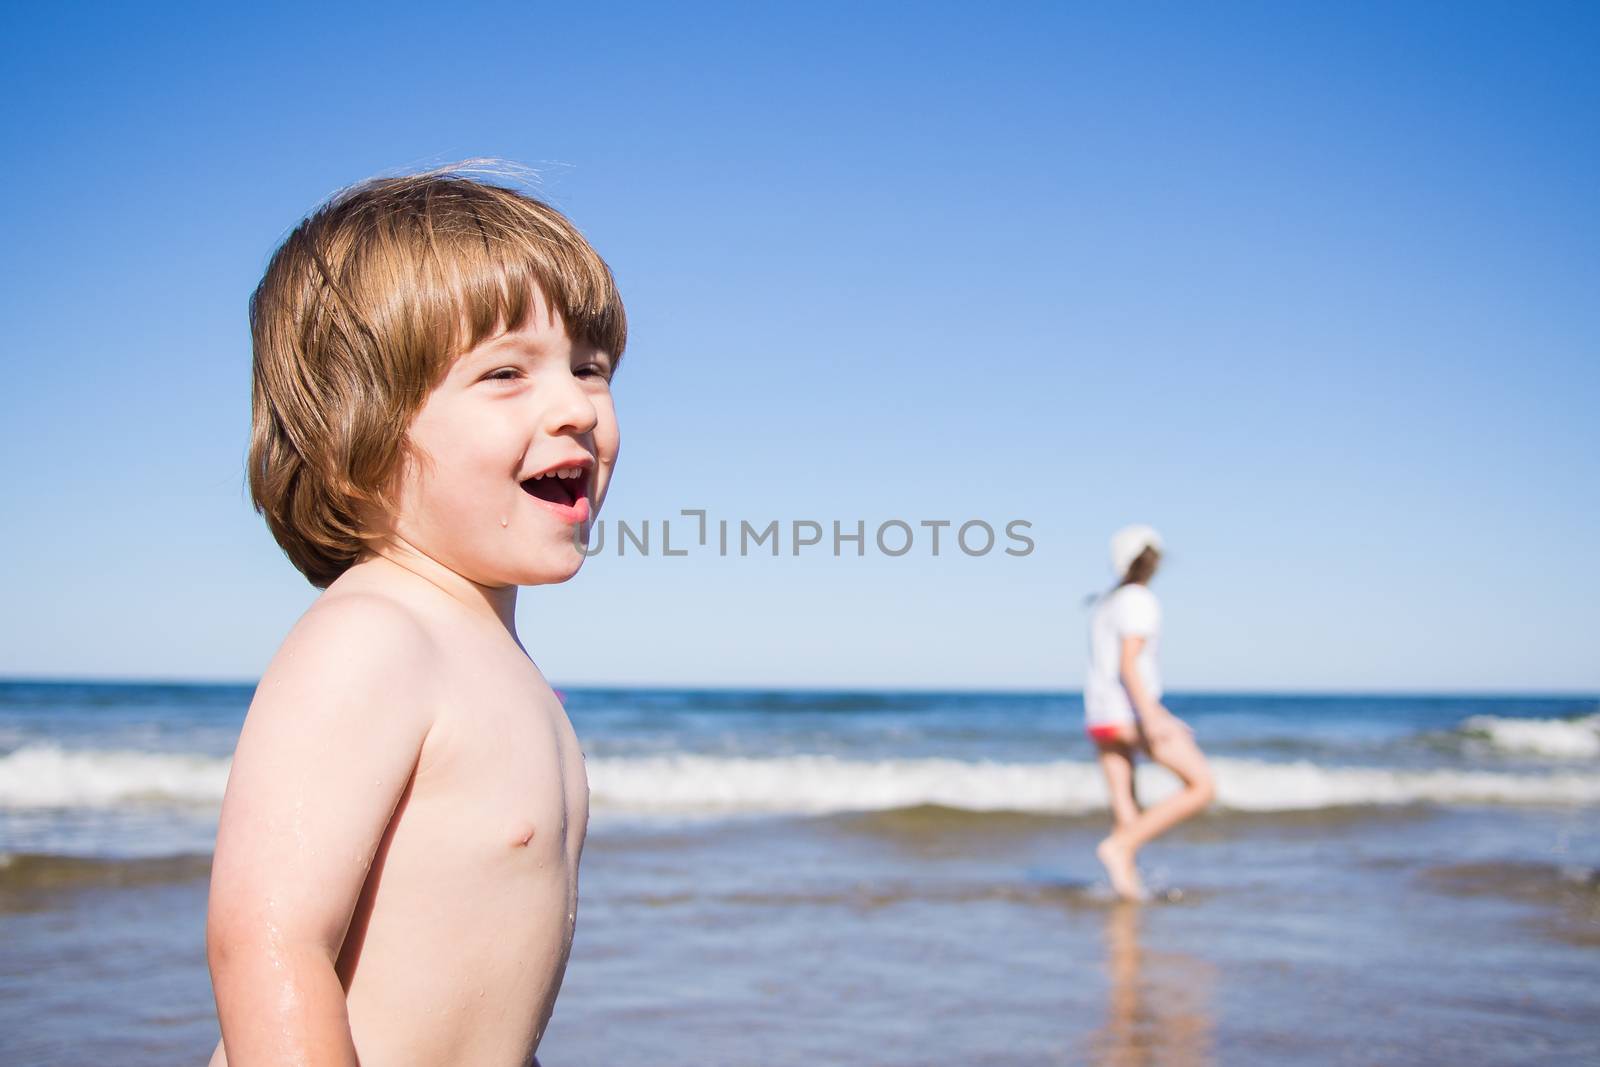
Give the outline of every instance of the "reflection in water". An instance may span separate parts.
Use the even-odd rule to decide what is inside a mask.
[[[1134,904],[1117,904],[1107,912],[1105,938],[1109,991],[1105,1025],[1090,1038],[1091,1061],[1104,1067],[1196,1067],[1213,1063],[1212,989],[1217,971],[1209,962],[1185,954],[1142,951],[1139,932],[1146,910]]]

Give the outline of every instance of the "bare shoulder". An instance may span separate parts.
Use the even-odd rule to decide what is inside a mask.
[[[332,714],[354,702],[369,706],[378,703],[406,718],[427,717],[431,705],[430,684],[438,657],[438,645],[426,621],[401,600],[370,591],[339,591],[331,589],[317,600],[291,629],[258,685],[256,704],[312,709]]]
[[[380,658],[386,653],[398,659],[427,651],[432,642],[429,627],[413,608],[398,598],[368,590],[341,591],[335,588],[324,593],[306,612],[291,630],[282,647],[299,646],[336,650]]]
[[[274,923],[283,936],[336,952],[372,860],[431,730],[436,711],[431,665],[434,657],[427,627],[400,603],[381,596],[329,593],[325,593],[292,629],[257,686],[235,752],[224,799],[214,857],[210,919],[215,937],[251,940]]]

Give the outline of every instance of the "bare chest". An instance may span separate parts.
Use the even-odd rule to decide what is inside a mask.
[[[418,763],[414,801],[425,808],[434,835],[487,861],[575,863],[588,825],[588,785],[581,748],[564,710],[545,681],[529,668],[533,679],[511,679],[488,685],[484,679],[462,689],[462,698],[443,709]]]

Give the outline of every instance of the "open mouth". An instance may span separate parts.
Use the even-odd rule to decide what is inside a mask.
[[[521,482],[521,488],[532,496],[541,501],[563,511],[578,508],[579,502],[587,500],[589,473],[584,467],[575,466],[549,471]]]

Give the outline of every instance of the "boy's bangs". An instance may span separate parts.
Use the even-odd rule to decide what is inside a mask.
[[[436,241],[440,264],[448,280],[443,284],[449,308],[439,308],[442,321],[455,323],[445,346],[445,365],[464,352],[501,333],[521,327],[539,313],[558,314],[570,339],[608,353],[614,370],[626,345],[626,316],[617,290],[607,265],[575,234],[530,232],[525,220],[500,232],[479,220],[478,231],[465,240]]]

